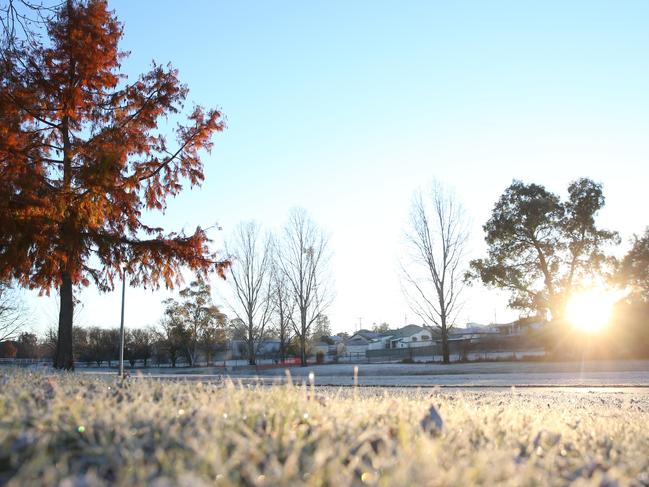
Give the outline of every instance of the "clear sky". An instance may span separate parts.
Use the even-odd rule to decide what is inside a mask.
[[[353,330],[362,316],[364,327],[384,320],[395,326],[418,321],[403,302],[396,268],[412,191],[436,178],[456,190],[473,222],[470,258],[480,257],[484,251],[481,228],[497,198],[514,178],[542,184],[562,194],[570,181],[584,175],[604,184],[607,203],[599,222],[620,232],[625,241],[649,224],[649,168],[649,1],[442,2],[374,1],[146,1],[118,0],[109,2],[126,28],[122,46],[132,54],[122,67],[132,78],[148,68],[152,60],[172,63],[190,88],[189,100],[208,107],[219,106],[228,119],[228,130],[216,136],[213,154],[205,156],[206,181],[203,187],[172,200],[165,215],[152,215],[150,221],[172,229],[220,222],[225,237],[239,221],[255,219],[269,229],[280,228],[291,206],[303,206],[330,235],[336,298],[329,311],[334,331]],[[491,322],[517,318],[500,294],[475,287],[466,294],[462,321]],[[91,288],[80,294],[79,324],[115,327],[119,322],[119,293],[99,294]],[[160,302],[168,293],[129,289],[127,293],[126,326],[155,325],[161,314]],[[55,299],[29,297],[37,331],[55,322],[58,310]]]

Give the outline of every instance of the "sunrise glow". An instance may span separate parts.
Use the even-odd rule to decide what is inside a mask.
[[[616,294],[610,291],[597,288],[582,291],[572,296],[568,302],[565,314],[567,320],[575,327],[581,330],[589,332],[597,332],[606,326],[610,318],[613,307],[618,298]]]

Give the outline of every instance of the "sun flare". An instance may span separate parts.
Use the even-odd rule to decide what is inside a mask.
[[[566,318],[573,326],[581,330],[589,332],[595,332],[600,330],[605,327],[610,318],[614,304],[618,298],[614,293],[601,289],[588,289],[572,296],[568,302],[566,308]]]

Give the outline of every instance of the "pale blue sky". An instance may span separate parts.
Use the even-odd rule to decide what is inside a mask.
[[[172,63],[190,88],[189,100],[209,107],[218,105],[227,117],[228,129],[216,137],[213,153],[206,157],[206,185],[171,201],[167,213],[150,219],[170,229],[220,222],[225,236],[240,220],[255,219],[270,229],[280,227],[290,207],[303,206],[330,233],[336,296],[329,313],[335,331],[351,330],[362,316],[364,326],[385,320],[394,325],[418,321],[403,303],[397,275],[397,260],[412,191],[435,178],[456,189],[474,223],[471,258],[483,252],[481,227],[498,197],[513,178],[545,184],[550,189],[561,193],[572,179],[585,175],[603,183],[608,202],[600,222],[619,231],[625,239],[649,224],[647,187],[649,146],[649,2],[546,1],[542,2],[423,2],[297,1],[293,2],[147,1],[110,1],[126,28],[122,47],[132,53],[123,68],[133,78],[153,60]],[[81,323],[114,326],[119,320],[119,293],[102,295],[90,289],[80,295],[85,307],[80,313]],[[517,317],[504,309],[502,296],[479,289],[469,291],[463,321],[491,322],[497,310],[499,321]],[[140,326],[157,323],[164,294],[129,289],[127,298],[127,325]],[[38,329],[55,320],[57,307],[51,300],[32,298]]]

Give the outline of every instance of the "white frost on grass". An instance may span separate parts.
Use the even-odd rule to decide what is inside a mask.
[[[649,480],[649,396],[645,394],[538,391],[469,392],[407,389],[319,388],[316,394],[307,386],[244,387],[228,382],[224,386],[193,382],[131,381],[121,385],[112,379],[100,379],[68,374],[51,376],[13,372],[0,390],[0,483],[15,486],[44,485],[216,485],[336,485],[566,485],[574,483],[589,485],[646,485]],[[440,434],[430,435],[420,425],[432,404],[445,422]]]

